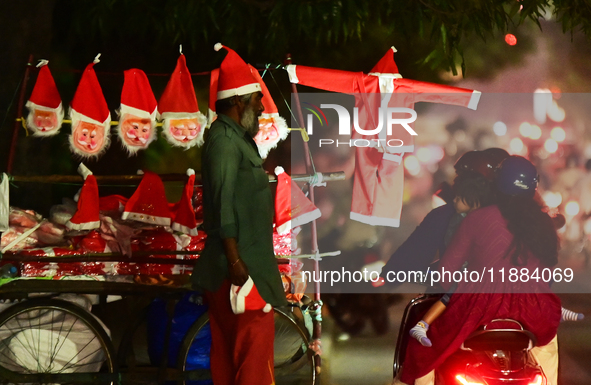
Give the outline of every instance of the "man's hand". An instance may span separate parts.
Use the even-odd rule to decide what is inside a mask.
[[[230,280],[232,284],[237,286],[241,286],[245,284],[249,277],[248,269],[246,265],[242,259],[238,259],[234,264],[229,264],[229,270]]]
[[[242,286],[248,279],[249,274],[248,269],[246,265],[239,255],[238,250],[236,238],[224,238],[223,242],[225,254],[228,262],[228,269],[231,283],[237,286]]]

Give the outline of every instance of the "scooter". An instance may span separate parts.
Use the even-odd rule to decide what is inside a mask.
[[[534,358],[530,351],[536,345],[536,338],[532,333],[524,329],[520,323],[511,319],[498,319],[490,322],[480,328],[469,336],[458,351],[449,357],[435,372],[435,385],[546,385],[547,381],[543,371]],[[401,369],[404,359],[409,338],[409,330],[418,322],[433,303],[440,299],[441,295],[435,294],[424,294],[410,301],[404,312],[396,346],[393,368],[395,377]]]

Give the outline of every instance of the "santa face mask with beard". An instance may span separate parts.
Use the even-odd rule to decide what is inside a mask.
[[[119,135],[126,149],[133,154],[139,150],[147,148],[150,143],[155,139],[155,131],[152,120],[148,118],[141,118],[134,115],[128,114],[124,116],[120,128]]]

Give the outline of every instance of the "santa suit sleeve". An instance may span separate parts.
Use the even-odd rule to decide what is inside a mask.
[[[353,72],[331,69],[327,69],[297,65],[288,65],[286,69],[291,83],[301,84],[307,86],[327,91],[343,93],[356,93],[360,92],[358,84],[358,81],[364,74],[360,72]]]
[[[456,87],[407,79],[396,79],[395,81],[397,88],[396,92],[407,92],[413,95],[414,102],[428,102],[462,106],[476,110],[481,94],[479,91]]]

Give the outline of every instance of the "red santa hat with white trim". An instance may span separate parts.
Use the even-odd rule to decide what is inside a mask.
[[[139,69],[134,68],[124,71],[124,82],[121,95],[121,103],[119,113],[119,124],[117,128],[117,133],[121,143],[130,154],[134,154],[141,149],[146,149],[156,136],[156,128],[157,102],[152,90],[148,79],[145,73]],[[121,126],[127,115],[132,115],[138,118],[150,120],[151,129],[148,138],[138,137],[137,145],[131,145],[124,138],[125,134],[121,131]]]
[[[121,218],[124,220],[133,220],[154,225],[167,226],[171,226],[171,216],[165,194],[164,186],[162,181],[156,173],[149,171],[145,171],[142,179],[136,190],[126,204]]]
[[[229,51],[220,66],[217,90],[217,100],[225,99],[234,96],[246,95],[252,93],[262,90],[261,86],[257,80],[252,74],[249,67],[239,55],[232,49],[217,42],[214,47],[217,52],[223,48]]]
[[[279,166],[274,169],[277,176],[277,186],[275,204],[275,223],[277,233],[282,234],[288,233],[290,229],[297,227],[317,219],[321,216],[321,212],[304,194],[293,180],[287,175],[282,167]]]
[[[51,136],[58,133],[63,122],[64,114],[63,105],[53,77],[49,69],[47,60],[41,60],[37,66],[40,68],[36,82],[29,100],[27,101],[26,106],[29,110],[27,118],[27,125],[33,132],[33,136]],[[48,113],[54,113],[56,118],[55,127],[39,127],[36,121],[34,112],[35,110]]]
[[[203,143],[203,135],[207,120],[205,116],[200,112],[190,72],[187,67],[185,57],[181,52],[174,71],[171,76],[167,85],[158,103],[158,112],[161,119],[163,119],[163,134],[167,140],[171,145],[188,149],[196,145],[201,146]],[[197,119],[197,125],[190,135],[186,135],[180,132],[177,134],[177,129],[172,127],[173,132],[171,132],[171,120],[178,120],[181,119]]]
[[[394,53],[398,51],[396,49],[393,45],[380,60],[372,69],[369,74],[378,76],[379,75],[393,75],[394,78],[401,78],[398,68],[394,60]]]
[[[98,228],[100,227],[99,200],[99,195],[97,182],[95,177],[91,171],[82,163],[79,164],[78,171],[84,178],[84,183],[78,197],[77,210],[70,220],[66,221],[66,226],[68,229],[79,230],[88,230]]]
[[[98,54],[95,58],[92,63],[88,64],[84,71],[71,103],[69,113],[71,119],[72,135],[69,136],[70,148],[72,152],[84,158],[96,158],[101,155],[108,147],[110,143],[110,129],[111,115],[106,101],[94,70],[94,65],[100,62],[99,58],[101,54]],[[73,142],[79,139],[74,137],[75,130],[81,122],[89,123],[101,126],[103,135],[97,135],[98,140],[89,143],[90,149],[88,152],[81,149]]]
[[[272,306],[261,297],[250,275],[244,286],[231,285],[230,296],[231,307],[234,314],[241,314],[246,311],[257,310],[261,310],[266,313],[270,312],[272,310]]]
[[[289,134],[288,126],[285,119],[279,115],[277,107],[273,100],[267,87],[259,73],[253,66],[249,65],[251,72],[260,85],[263,94],[262,103],[264,107],[264,111],[259,118],[259,132],[253,138],[258,147],[261,158],[265,159],[271,149],[276,148],[279,142],[286,139]]]
[[[187,171],[188,179],[187,183],[186,183],[180,200],[176,204],[172,205],[171,212],[173,218],[171,228],[176,231],[193,236],[198,234],[196,217],[192,202],[195,180],[195,171],[189,168]]]

